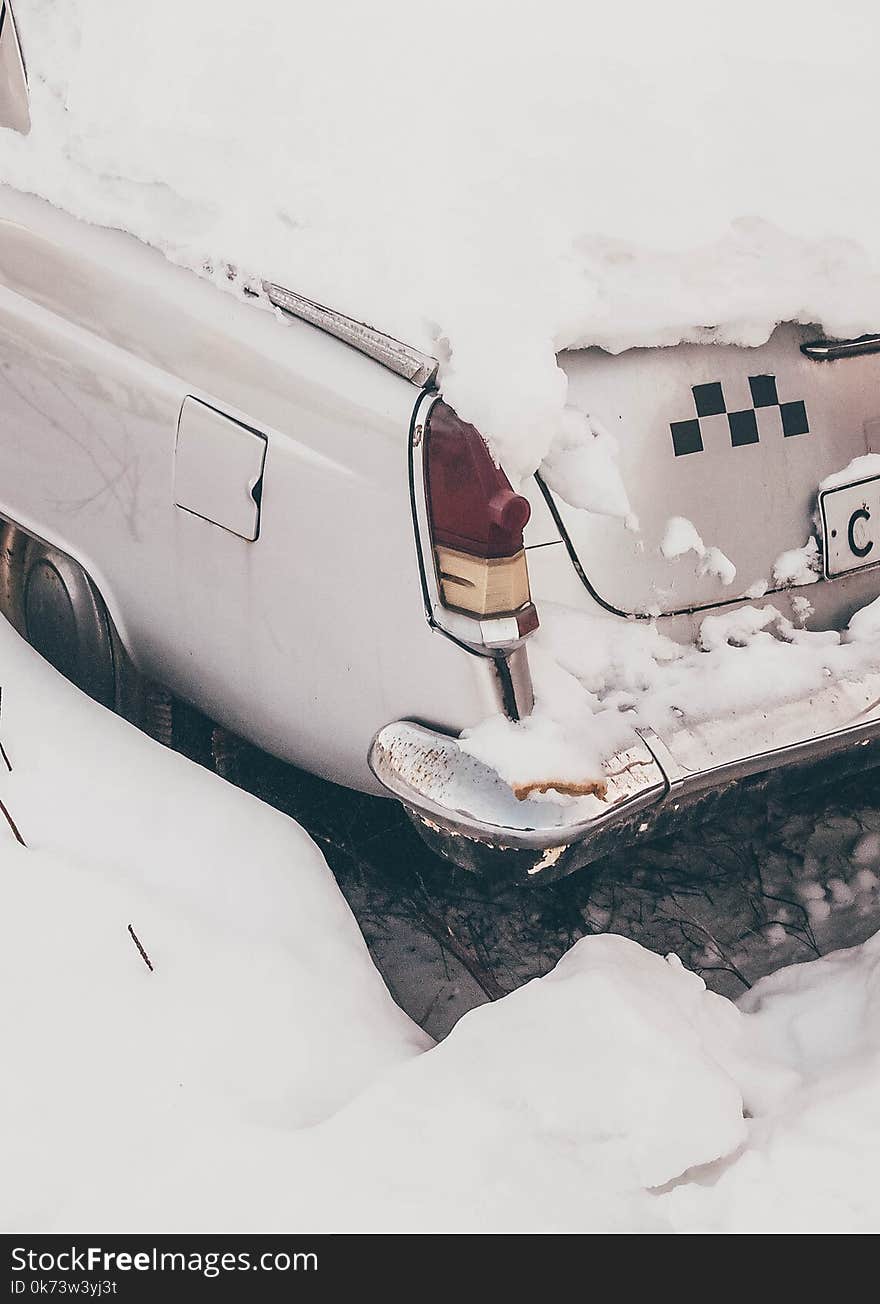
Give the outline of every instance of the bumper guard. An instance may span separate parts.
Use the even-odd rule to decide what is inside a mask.
[[[626,843],[671,832],[716,799],[754,777],[837,758],[845,761],[847,770],[880,765],[880,671],[851,680],[836,680],[807,698],[722,717],[695,725],[679,725],[663,739],[648,728],[634,729],[632,745],[605,761],[606,794],[554,799],[553,793],[520,801],[495,772],[463,751],[457,739],[428,726],[404,720],[386,725],[374,738],[369,755],[370,768],[389,793],[401,801],[427,843],[457,864],[504,881],[539,882],[553,881]]]

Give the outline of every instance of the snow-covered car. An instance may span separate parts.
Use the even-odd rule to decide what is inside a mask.
[[[853,615],[880,592],[880,336],[828,341],[806,326],[782,326],[759,348],[690,343],[609,354],[591,347],[561,354],[571,407],[590,414],[594,430],[626,430],[619,465],[640,523],[575,507],[543,476],[514,487],[478,432],[443,400],[435,358],[270,281],[222,290],[122,231],[98,227],[4,184],[0,197],[0,606],[26,639],[93,697],[136,718],[149,681],[264,749],[338,783],[400,799],[429,843],[458,864],[522,882],[556,879],[624,841],[674,829],[693,809],[751,777],[837,755],[867,765],[880,732],[880,674],[868,640],[840,641]],[[579,685],[573,715],[602,700],[602,746],[587,763],[547,742],[546,720],[534,708],[534,679],[564,734],[568,680]],[[28,85],[8,2],[0,7],[0,115],[3,127],[28,132]],[[649,710],[637,708],[649,661],[678,667]],[[725,655],[763,630],[789,662]],[[758,692],[765,671],[784,691]],[[528,765],[503,763],[528,748]]]

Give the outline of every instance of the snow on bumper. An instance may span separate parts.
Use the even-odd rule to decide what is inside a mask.
[[[857,768],[880,762],[880,671],[870,671],[858,678],[837,680],[802,700],[722,716],[695,726],[682,726],[661,737],[648,727],[635,730],[630,746],[604,761],[604,782],[593,791],[571,799],[550,792],[520,800],[494,770],[463,751],[457,739],[417,723],[402,720],[388,725],[378,732],[370,749],[370,767],[383,786],[403,804],[428,842],[461,866],[510,880],[550,882],[596,859],[618,844],[670,830],[698,806],[749,777],[846,755]]]

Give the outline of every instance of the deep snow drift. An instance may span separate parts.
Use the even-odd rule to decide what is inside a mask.
[[[681,0],[658,6],[643,0],[553,0],[530,8],[489,0],[450,0],[442,5],[389,0],[363,6],[332,0],[319,7],[275,0],[152,0],[14,0],[31,83],[32,134],[26,139],[0,130],[0,177],[98,223],[123,227],[228,286],[227,264],[238,271],[237,284],[269,277],[437,353],[446,398],[487,434],[513,475],[533,470],[565,428],[566,382],[554,359],[562,347],[597,343],[609,348],[698,337],[759,344],[779,320],[820,321],[830,333],[857,334],[880,324],[880,180],[872,164],[880,14],[873,0],[854,0],[829,17],[826,0],[743,1],[726,7]]]
[[[306,834],[289,819],[148,739],[74,690],[0,619],[1,738],[13,771],[0,760],[0,795],[28,846],[21,847],[0,815],[0,1027],[5,1059],[0,1087],[3,1175],[0,1185],[0,1223],[4,1230],[46,1230],[60,1217],[66,1229],[82,1229],[77,1190],[114,1157],[119,1185],[103,1192],[109,1207],[142,1183],[163,1185],[161,1152],[196,1128],[208,1128],[218,1149],[245,1127],[272,1132],[310,1124],[330,1114],[388,1066],[426,1047],[428,1040],[391,1001],[323,858]],[[206,1183],[199,1197],[205,1212],[219,1214],[226,1197]],[[127,929],[130,923],[154,967],[149,971]],[[174,1219],[186,1223],[186,1207],[178,1204]]]
[[[320,854],[293,822],[150,741],[77,693],[0,622],[1,737],[13,770],[0,769],[0,795],[29,845],[0,823],[2,1035],[7,1057],[0,1092],[4,1158],[0,1224],[7,1231],[236,1231],[870,1231],[880,1222],[875,1174],[880,1155],[880,939],[759,982],[738,1008],[681,966],[620,937],[596,936],[580,941],[550,975],[465,1016],[437,1049],[391,1004]],[[151,959],[149,971],[128,931],[130,923]]]

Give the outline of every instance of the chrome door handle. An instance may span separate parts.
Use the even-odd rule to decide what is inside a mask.
[[[801,344],[801,352],[811,360],[824,361],[880,353],[880,334],[867,334],[855,339],[845,340],[835,340],[821,339]]]

